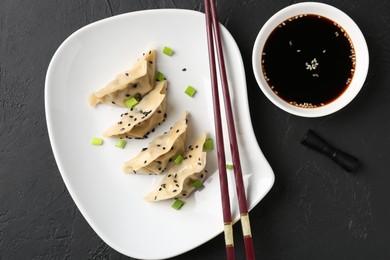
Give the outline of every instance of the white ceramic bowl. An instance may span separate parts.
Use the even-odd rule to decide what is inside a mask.
[[[354,21],[348,15],[336,8],[327,4],[312,2],[305,2],[289,6],[281,10],[272,16],[264,25],[260,31],[256,39],[253,50],[252,61],[254,73],[259,86],[268,99],[280,108],[292,114],[304,117],[318,117],[327,115],[336,112],[351,102],[358,93],[363,85],[367,75],[369,63],[369,56],[366,42],[362,33]],[[270,88],[265,79],[262,69],[261,58],[263,51],[264,45],[272,31],[280,24],[290,18],[302,14],[311,14],[323,16],[339,24],[347,33],[352,41],[355,50],[356,58],[355,72],[351,82],[347,89],[338,98],[326,105],[314,108],[304,108],[292,105],[278,97]]]

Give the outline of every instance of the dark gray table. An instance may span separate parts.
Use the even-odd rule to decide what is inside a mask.
[[[222,0],[218,2],[219,19],[234,36],[242,53],[246,71],[251,114],[255,131],[259,144],[274,170],[276,177],[275,185],[270,192],[251,213],[252,226],[257,259],[390,259],[390,209],[388,199],[390,195],[390,41],[390,2],[383,0],[365,1],[361,0],[323,1],[342,9],[355,20],[365,35],[370,51],[370,69],[366,83],[356,99],[344,109],[330,116],[314,119],[301,118],[287,114],[271,104],[257,87],[252,71],[251,56],[254,40],[260,28],[273,13],[297,1],[245,0],[233,1]],[[44,0],[38,1],[0,0],[0,251],[0,259],[122,259],[126,258],[105,244],[88,225],[76,207],[65,187],[53,157],[47,133],[44,108],[44,79],[49,62],[56,49],[71,33],[92,22],[122,13],[155,8],[181,8],[203,11],[203,1],[199,0],[120,0],[84,0],[74,1]],[[363,165],[356,174],[349,174],[325,157],[301,145],[299,140],[310,127],[332,142],[361,159]],[[225,255],[222,235],[174,259],[223,259]],[[237,259],[245,259],[242,241],[236,236]],[[240,235],[240,226],[236,225],[235,232]]]

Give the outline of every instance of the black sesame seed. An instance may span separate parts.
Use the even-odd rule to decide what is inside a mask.
[[[199,161],[198,164],[200,167],[202,165]]]
[[[175,180],[174,179],[174,183],[177,183],[179,181]]]
[[[202,175],[199,177],[203,178],[204,176],[204,174],[200,174]]]
[[[144,147],[146,148],[142,148],[142,151],[144,151],[148,149],[149,148]]]
[[[122,121],[119,121],[118,124],[122,124]]]
[[[182,71],[186,71],[188,69],[184,68],[183,67]]]
[[[113,101],[110,103],[115,104],[117,104]]]
[[[151,51],[149,51],[149,54],[151,54]]]
[[[134,118],[134,121],[137,121],[137,118]]]
[[[197,144],[195,148],[197,149],[199,146]]]
[[[170,157],[169,162],[172,162],[173,159],[171,158]]]
[[[178,130],[177,128],[176,133],[179,133],[179,129]]]
[[[130,97],[130,94],[126,94],[126,97]]]
[[[151,132],[155,132],[155,128],[154,127],[151,131]]]
[[[167,116],[167,113],[164,113],[164,118],[168,117]]]
[[[136,174],[136,172],[137,171],[133,170],[133,173]]]
[[[159,114],[163,112],[160,110],[157,111]]]
[[[153,62],[151,61],[148,62],[151,64],[153,64]]]
[[[135,84],[134,83],[133,88],[137,88],[137,86],[139,85]]]
[[[155,161],[159,164],[162,164],[162,161]]]
[[[119,131],[124,131],[125,129],[126,128],[121,128],[121,130]]]
[[[192,155],[189,155],[189,158],[192,158]]]
[[[175,185],[176,187],[180,187],[180,185],[178,184]]]
[[[157,143],[157,147],[160,147],[162,145],[158,144]]]
[[[128,115],[128,113],[124,113],[124,115]]]
[[[163,169],[160,167],[157,169],[160,171]]]
[[[173,175],[170,174],[166,177],[171,177]]]
[[[167,148],[163,147],[163,151],[164,150]]]
[[[155,196],[154,199],[155,201],[157,198],[157,196]]]
[[[131,126],[131,124],[128,124],[128,126]]]
[[[145,160],[144,163],[145,165],[147,162],[147,160]]]
[[[127,76],[129,76],[129,74],[127,73],[124,74]]]
[[[182,194],[184,197],[188,195],[185,193]]]
[[[175,190],[171,191],[173,192],[177,192],[176,188]]]
[[[160,187],[159,190],[160,191],[163,189]]]

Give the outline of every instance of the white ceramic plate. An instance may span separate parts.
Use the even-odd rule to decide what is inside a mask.
[[[202,244],[223,231],[218,173],[216,168],[216,151],[209,154],[207,168],[209,173],[204,189],[196,192],[187,199],[184,207],[180,211],[170,208],[172,201],[153,203],[144,202],[143,197],[154,188],[162,176],[145,176],[122,173],[122,164],[134,156],[156,136],[168,130],[186,109],[191,114],[187,142],[191,142],[203,131],[207,131],[209,136],[214,138],[213,118],[204,15],[200,12],[173,9],[134,12],[106,19],[87,26],[74,33],[59,47],[48,68],[45,92],[46,113],[49,134],[54,154],[63,179],[71,195],[84,217],[96,232],[105,242],[116,250],[131,257],[147,259],[160,259],[175,256]],[[101,147],[90,145],[90,137],[100,136],[105,129],[117,120],[123,109],[102,105],[92,109],[87,104],[88,94],[106,85],[116,74],[132,66],[138,57],[151,48],[157,48],[157,68],[168,78],[167,119],[147,140],[129,140],[124,151],[114,146],[115,140],[106,139]],[[244,68],[238,48],[232,37],[224,27],[222,32],[231,86],[233,103],[249,207],[253,208],[272,187],[274,180],[273,172],[263,155],[253,133],[248,106]],[[233,215],[237,220],[238,214],[234,185],[230,185]],[[198,91],[193,99],[183,93],[188,84],[194,86]],[[161,50],[166,45],[176,51],[172,57],[164,55]],[[228,163],[231,158],[228,152]]]

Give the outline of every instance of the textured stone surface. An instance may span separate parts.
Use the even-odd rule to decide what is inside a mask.
[[[389,170],[390,154],[390,20],[390,2],[383,0],[365,1],[361,0],[323,1],[337,7],[349,14],[358,24],[366,37],[370,52],[370,69],[366,84],[356,99],[341,111],[326,117],[314,119],[299,118],[288,114],[273,106],[259,90],[252,73],[251,59],[252,47],[259,29],[272,14],[295,1],[247,0],[232,1],[218,0],[219,19],[228,29],[236,40],[242,53],[246,70],[251,114],[258,142],[274,170],[276,177],[275,185],[268,195],[251,213],[252,226],[257,258],[262,259],[390,259],[390,223],[390,209],[388,205],[390,178]],[[0,253],[0,259],[122,259],[126,258],[109,247],[97,236],[79,212],[64,185],[52,154],[46,128],[44,108],[44,81],[47,67],[56,49],[71,33],[92,22],[121,13],[154,8],[183,8],[203,11],[203,1],[175,0],[73,0],[69,1],[51,0],[30,1],[14,0],[0,0]],[[360,158],[364,164],[356,174],[348,174],[328,159],[300,145],[301,138],[310,127],[338,146]],[[205,244],[174,259],[224,259],[223,237],[219,236]],[[239,238],[240,227],[235,225],[237,259],[244,259],[243,243]]]

